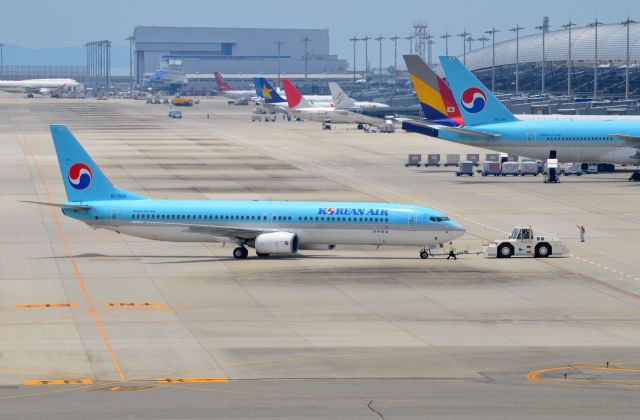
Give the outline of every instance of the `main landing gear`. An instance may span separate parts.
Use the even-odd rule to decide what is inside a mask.
[[[233,257],[237,259],[246,259],[248,255],[248,250],[243,246],[242,246],[235,248],[233,251]]]

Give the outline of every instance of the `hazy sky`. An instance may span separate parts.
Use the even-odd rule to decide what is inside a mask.
[[[493,25],[504,31],[496,35],[496,40],[509,39],[512,34],[506,30],[517,23],[526,28],[521,34],[534,33],[533,27],[541,24],[543,16],[548,15],[553,30],[571,19],[580,26],[592,21],[596,17],[606,23],[623,21],[628,14],[640,22],[640,3],[636,0],[511,0],[469,1],[465,0],[433,1],[422,0],[370,1],[301,0],[265,1],[243,0],[225,1],[175,0],[57,0],[51,1],[5,0],[0,9],[0,42],[33,48],[50,47],[77,47],[88,41],[108,38],[115,44],[127,44],[125,39],[136,25],[244,27],[326,28],[330,29],[331,51],[352,62],[352,45],[347,39],[353,36],[391,36],[396,33],[403,37],[409,35],[413,22],[427,23],[436,37],[446,32],[457,34],[465,29],[476,38]],[[390,65],[393,61],[393,43],[386,40],[383,44],[383,65]],[[378,43],[369,41],[369,60],[375,67],[378,62]],[[450,40],[450,53],[461,53],[462,43],[460,38],[454,37]],[[437,38],[433,56],[444,53],[444,42]],[[408,50],[408,40],[398,42],[399,55]],[[364,48],[359,45],[358,69],[363,62]]]

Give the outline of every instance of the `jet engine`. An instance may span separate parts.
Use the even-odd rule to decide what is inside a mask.
[[[299,248],[299,240],[297,234],[288,232],[274,232],[272,233],[264,233],[257,236],[255,240],[255,248],[257,253],[266,255],[271,254],[295,254]]]

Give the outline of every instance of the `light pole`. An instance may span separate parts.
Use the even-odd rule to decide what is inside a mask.
[[[598,26],[604,24],[598,20],[596,15],[596,20],[588,25],[595,29],[595,47],[594,70],[594,92],[593,94],[594,98],[597,97],[598,89]]]
[[[542,61],[541,84],[541,93],[545,94],[545,75],[546,59],[545,42],[545,38],[546,32],[549,28],[548,24],[544,23],[543,25],[537,26],[534,29],[542,31]]]
[[[493,29],[485,31],[485,34],[490,35],[491,35],[492,39],[492,87],[491,89],[493,93],[495,90],[495,34],[500,31],[494,27],[491,28]]]
[[[515,27],[508,30],[516,33],[516,69],[515,73],[516,79],[516,94],[520,93],[519,92],[519,34],[520,30],[524,29],[523,27],[519,27],[518,23]]]
[[[128,40],[130,44],[129,58],[130,64],[129,68],[130,84],[130,98],[132,99],[134,98],[133,89],[133,41],[136,39],[132,36],[129,37],[125,39]]]
[[[285,43],[284,42],[279,40],[276,41],[277,47],[277,54],[278,74],[278,86],[282,87],[281,82],[281,64],[280,60],[281,52],[281,45]]]
[[[462,38],[463,42],[463,64],[467,65],[466,64],[466,37],[470,35],[470,33],[467,33],[465,29],[463,32],[464,33],[457,34],[458,37]]]
[[[445,33],[444,35],[440,36],[440,39],[444,39],[445,41],[445,52],[447,56],[449,55],[448,46],[448,40],[452,35]]]
[[[628,17],[625,21],[621,22],[622,25],[626,26],[626,60],[625,83],[625,99],[628,100],[629,96],[629,76],[630,54],[630,24],[637,23]]]
[[[394,86],[397,81],[397,40],[401,38],[396,35],[392,37],[388,38],[394,42]]]
[[[348,40],[352,42],[353,42],[353,77],[354,83],[356,80],[356,44],[359,39],[354,35],[353,37]]]
[[[568,50],[568,54],[567,77],[567,95],[570,96],[572,89],[572,83],[571,85],[572,79],[572,27],[577,25],[571,21],[561,27],[568,30],[568,43],[569,41]]]
[[[471,51],[472,49],[472,42],[476,40],[471,36],[468,36],[466,39],[466,40],[468,44],[468,51]]]
[[[368,42],[371,38],[367,35],[359,40],[366,42],[365,43],[365,79],[369,78],[368,77],[369,71],[368,52]]]
[[[383,37],[380,33],[379,37],[375,38],[375,40],[379,42],[379,85],[381,84],[382,76],[382,41],[387,38]]]
[[[307,84],[308,80],[308,44],[310,40],[310,38],[306,37],[302,39],[302,43],[303,41],[305,46],[304,49],[305,71],[305,85]]]
[[[482,48],[486,47],[485,46],[486,41],[491,40],[485,36],[483,36],[477,39],[477,40],[482,42]]]
[[[413,39],[416,37],[413,35],[411,35],[406,37],[403,39],[409,40],[410,44],[409,54],[413,54]]]
[[[0,44],[0,76],[4,76],[4,70],[3,53],[3,49],[5,44],[1,43]]]
[[[434,36],[428,33],[425,39],[427,43],[427,59],[428,65],[431,69],[433,67],[432,58],[432,45],[435,44],[433,40]]]

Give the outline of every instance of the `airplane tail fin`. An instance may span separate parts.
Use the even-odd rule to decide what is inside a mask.
[[[65,125],[51,124],[50,128],[67,197],[69,202],[80,202],[106,200],[125,200],[146,199],[144,197],[119,189],[112,184],[79,143]]]
[[[471,72],[455,57],[440,56],[440,60],[457,104],[459,105],[465,124],[469,126],[516,121],[516,118]]]
[[[233,90],[231,86],[222,76],[219,72],[215,72],[214,74],[215,76],[215,80],[218,91],[222,92],[226,91]]]
[[[257,96],[263,98],[265,103],[281,103],[287,101],[278,94],[278,93],[265,78],[259,77],[261,78],[254,78],[254,83],[256,90]]]
[[[287,99],[289,109],[306,108],[313,107],[313,105],[305,98],[302,95],[298,90],[287,78],[281,80],[285,91]]]
[[[336,109],[355,108],[356,106],[355,101],[345,93],[343,89],[335,82],[330,82],[329,86],[333,101],[334,101]]]
[[[426,120],[431,122],[448,126],[457,126],[464,125],[464,121],[456,104],[449,86],[417,55],[404,55],[404,59],[413,85],[420,103]]]

